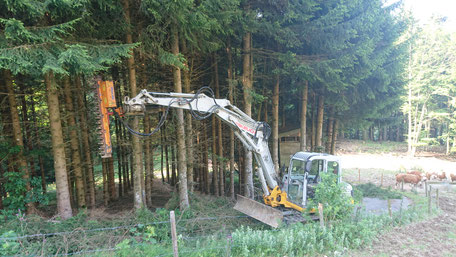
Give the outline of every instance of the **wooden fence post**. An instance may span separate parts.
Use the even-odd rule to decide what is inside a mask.
[[[319,216],[320,222],[320,226],[323,227],[324,227],[324,223],[323,210],[323,206],[320,202],[318,205]]]
[[[171,232],[172,237],[172,241],[174,257],[178,257],[178,252],[177,235],[176,228],[175,215],[174,211],[171,211],[170,214]]]
[[[428,193],[428,214],[431,214],[431,200],[432,196],[431,194],[432,188],[430,185]]]
[[[439,190],[437,187],[436,192],[436,207],[439,208]]]
[[[389,199],[387,199],[388,211],[390,218],[392,218],[392,214],[391,203],[391,199],[387,198]]]
[[[428,194],[428,183],[429,182],[425,181],[425,195],[427,198]]]

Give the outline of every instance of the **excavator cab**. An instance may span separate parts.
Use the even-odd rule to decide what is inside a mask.
[[[323,173],[330,172],[335,174],[339,183],[341,182],[341,170],[340,161],[338,157],[331,155],[319,153],[298,152],[292,156],[289,164],[288,173],[284,176],[282,180],[284,187],[283,189],[287,192],[288,199],[293,203],[303,207],[304,209],[307,205],[307,200],[313,197],[315,187],[321,180],[321,174]]]

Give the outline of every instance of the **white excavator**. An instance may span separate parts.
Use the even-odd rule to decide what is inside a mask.
[[[263,193],[263,200],[264,204],[237,194],[237,202],[234,208],[239,211],[273,227],[278,227],[282,221],[303,221],[302,212],[306,210],[308,199],[313,197],[315,187],[321,180],[320,173],[329,172],[336,174],[339,183],[344,183],[347,195],[352,193],[352,186],[341,181],[342,171],[339,158],[335,156],[321,153],[298,152],[291,157],[287,173],[280,180],[274,166],[268,146],[268,139],[271,131],[268,123],[255,121],[226,99],[214,99],[212,90],[207,87],[203,87],[194,94],[186,93],[170,93],[150,92],[143,90],[133,98],[125,97],[122,108],[125,115],[146,115],[151,109],[159,107],[167,107],[156,129],[148,134],[141,133],[134,131],[124,123],[131,133],[141,136],[147,136],[157,131],[165,120],[170,108],[177,108],[189,110],[195,119],[204,119],[214,114],[232,128],[236,136],[247,150],[252,152],[258,165],[256,172],[260,182]],[[112,98],[108,91],[114,92],[107,87],[99,91],[100,100],[106,102],[105,98]],[[109,94],[103,95],[103,90]],[[119,113],[114,110],[114,114]],[[203,93],[207,92],[210,96]]]

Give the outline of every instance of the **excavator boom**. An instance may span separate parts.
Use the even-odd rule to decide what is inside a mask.
[[[279,186],[279,179],[275,170],[268,145],[268,138],[270,134],[270,128],[267,123],[255,121],[250,117],[225,99],[214,99],[211,88],[203,87],[196,94],[180,93],[170,93],[150,92],[143,90],[133,98],[125,97],[123,109],[126,115],[147,115],[147,110],[156,107],[166,107],[165,113],[162,117],[156,130],[162,125],[170,108],[177,108],[189,110],[193,117],[200,120],[208,117],[213,113],[232,128],[236,136],[243,144],[246,149],[252,152],[259,166],[257,172],[263,192],[264,205],[252,199],[239,196],[235,209],[261,221],[274,227],[278,226],[283,217],[282,212],[271,207],[282,206],[300,211],[304,209],[288,201],[286,192],[281,190]],[[103,94],[102,90],[100,94],[102,101],[101,108],[114,107],[104,103],[104,97],[109,97],[109,93]],[[148,135],[134,131],[127,127],[133,134],[141,136],[146,136]],[[109,136],[109,127],[103,131],[105,135]],[[202,92],[208,92],[212,96],[208,96]],[[106,139],[105,142],[109,142],[110,148],[110,140]]]

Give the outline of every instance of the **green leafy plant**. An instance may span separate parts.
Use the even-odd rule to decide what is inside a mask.
[[[324,209],[323,213],[325,221],[344,220],[350,217],[353,212],[354,206],[352,202],[352,197],[347,194],[343,185],[337,182],[337,176],[333,174],[329,173],[322,173],[321,176],[322,180],[315,188],[315,194],[313,198],[309,200],[308,208],[313,209],[318,209],[318,204],[321,203]]]
[[[46,205],[49,201],[48,197],[42,192],[41,183],[40,179],[38,178],[25,179],[23,176],[24,172],[7,172],[3,175],[6,181],[3,185],[4,189],[8,192],[8,196],[4,200],[4,210],[2,210],[2,215],[9,217],[13,216],[18,210],[26,210],[26,204],[32,202],[38,203]],[[27,191],[26,187],[28,181],[32,189],[29,191]]]

